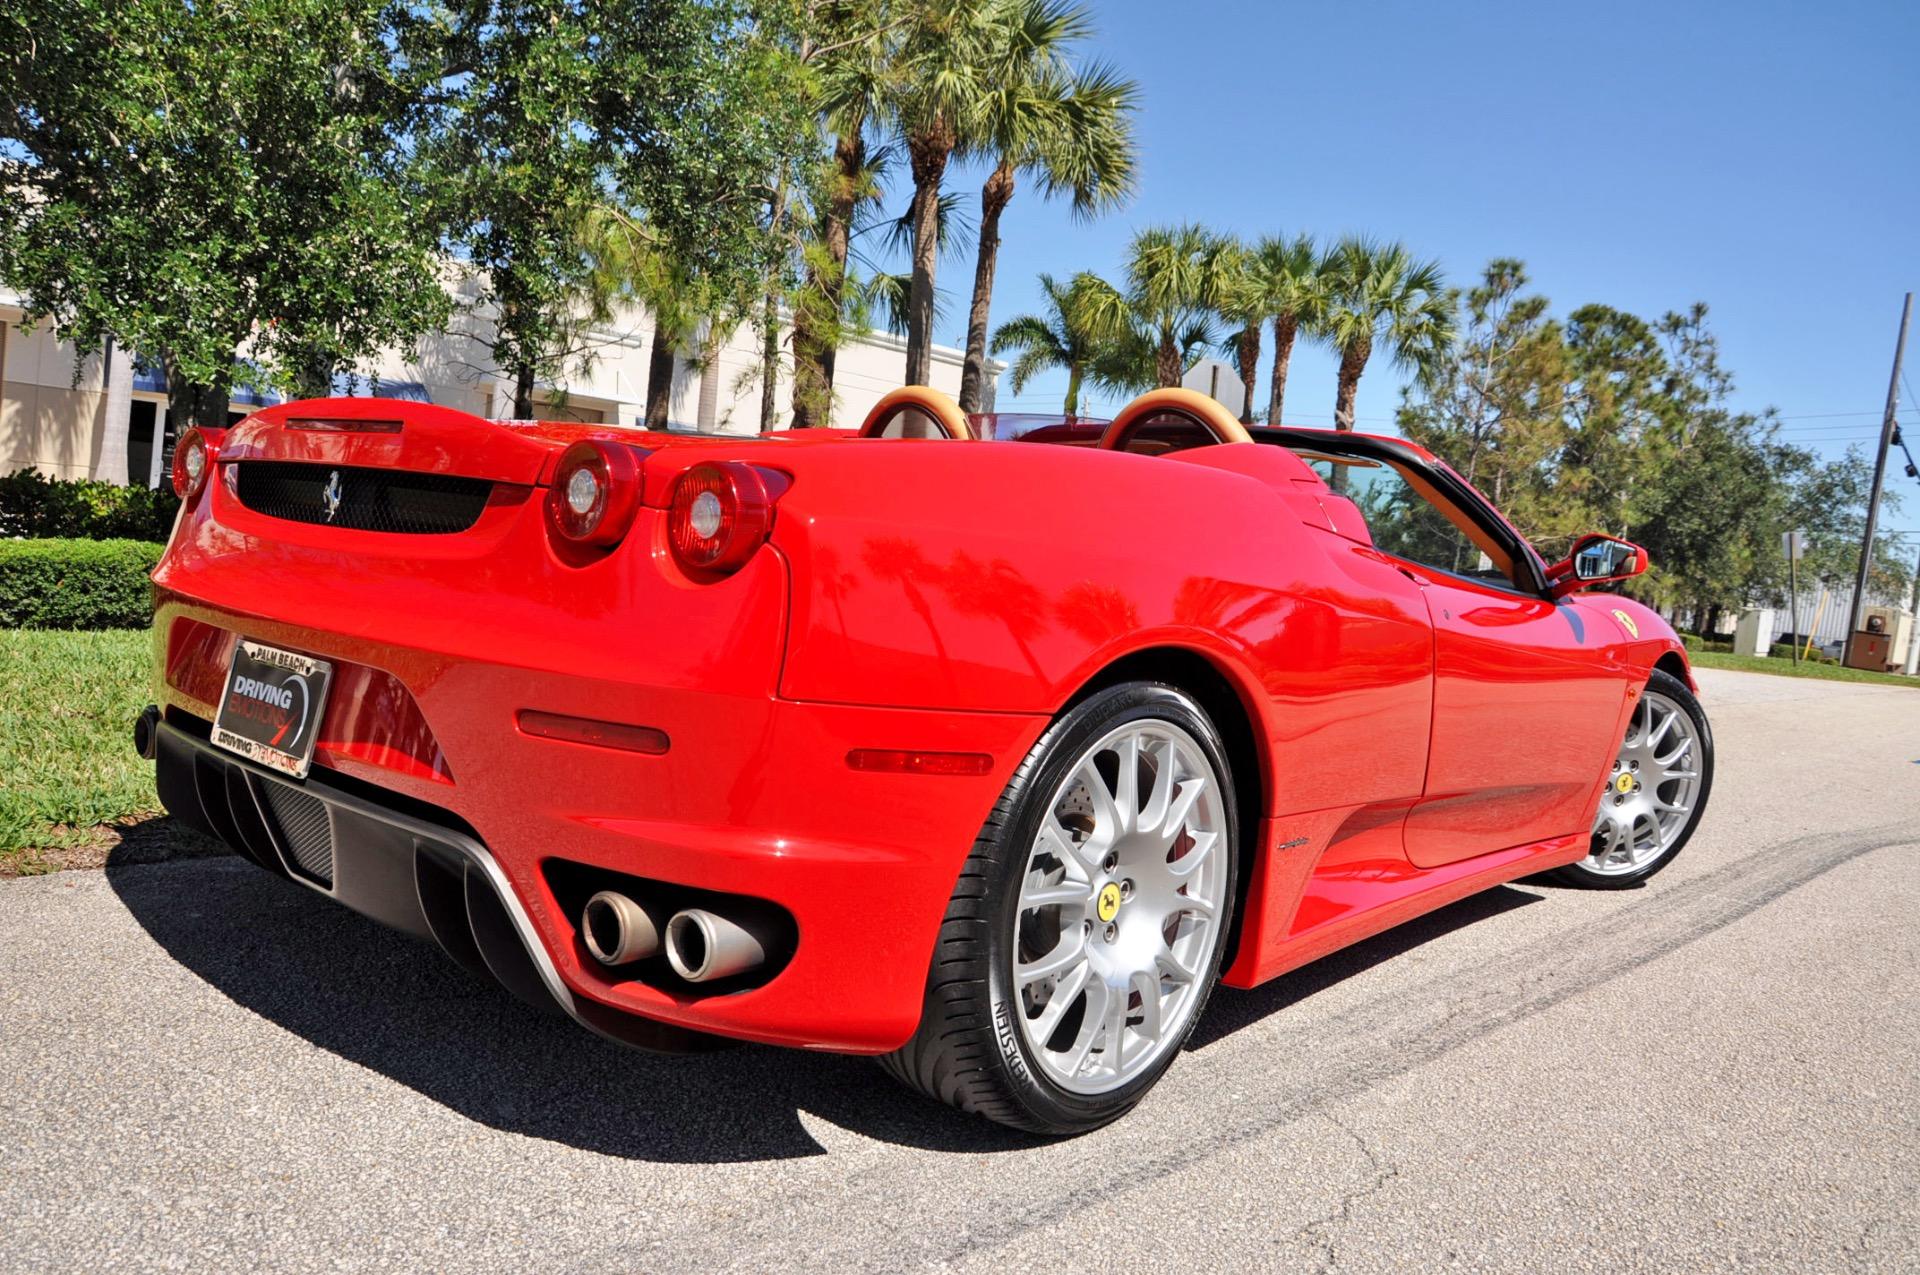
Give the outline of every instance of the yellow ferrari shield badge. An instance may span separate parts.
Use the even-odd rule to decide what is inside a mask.
[[[1629,615],[1620,609],[1613,609],[1611,613],[1630,636],[1637,639],[1638,635],[1637,625]]]
[[[1614,786],[1619,793],[1626,794],[1632,790],[1634,781],[1629,773],[1622,772],[1616,781]]]
[[[1097,900],[1097,915],[1102,923],[1112,921],[1119,909],[1121,901],[1121,890],[1118,884],[1110,882],[1099,893]]]

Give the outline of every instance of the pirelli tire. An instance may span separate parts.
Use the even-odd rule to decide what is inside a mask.
[[[881,1064],[900,1081],[946,1103],[1012,1127],[1051,1136],[1095,1130],[1131,1110],[1169,1068],[1197,1023],[1218,976],[1234,909],[1239,828],[1233,778],[1219,732],[1195,699],[1172,685],[1137,680],[1103,689],[1066,709],[1030,750],[984,824],[959,877],[939,932],[917,1033]]]

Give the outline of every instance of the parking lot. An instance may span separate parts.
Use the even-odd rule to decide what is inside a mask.
[[[1702,830],[1675,864],[1643,889],[1601,894],[1524,882],[1476,897],[1254,991],[1218,993],[1186,1056],[1136,1113],[1108,1131],[1052,1144],[1011,1134],[906,1094],[863,1060],[750,1048],[685,1059],[633,1054],[522,1007],[430,951],[230,857],[0,881],[1,1265],[8,1269],[971,1269],[1588,1270],[1914,1270],[1920,1255],[1920,692],[1706,671],[1700,677],[1720,748],[1715,793]]]

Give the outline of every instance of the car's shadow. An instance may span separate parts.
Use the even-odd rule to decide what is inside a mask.
[[[612,1156],[664,1162],[721,1163],[823,1154],[800,1113],[873,1139],[939,1151],[982,1153],[1033,1146],[1039,1140],[955,1113],[902,1089],[864,1059],[749,1046],[688,1057],[659,1056],[623,1048],[586,1032],[567,1019],[535,1010],[461,970],[429,944],[381,927],[314,893],[230,857],[197,864],[109,866],[108,882],[132,915],[169,954],[234,1002],[332,1053],[386,1076],[481,1124]],[[1202,1047],[1413,946],[1534,899],[1522,891],[1499,889],[1445,909],[1252,991],[1216,994],[1189,1047]]]

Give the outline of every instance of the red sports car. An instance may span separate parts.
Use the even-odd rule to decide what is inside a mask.
[[[1713,742],[1676,635],[1651,610],[1586,588],[1644,570],[1637,546],[1594,535],[1550,565],[1463,479],[1419,447],[1387,437],[1241,425],[1207,399],[1181,390],[1148,393],[1108,423],[1008,424],[987,439],[937,393],[909,389],[886,399],[860,428],[724,438],[478,418],[427,404],[361,399],[293,402],[180,444],[175,477],[186,503],[155,578],[155,705],[136,727],[166,808],[273,872],[437,944],[464,966],[616,1040],[667,1050],[730,1038],[874,1055],[909,1086],[1006,1124],[1057,1134],[1092,1129],[1127,1111],[1171,1064],[1217,981],[1244,989],[1473,891],[1547,870],[1582,886],[1631,886],[1670,862],[1700,819],[1712,782]]]

